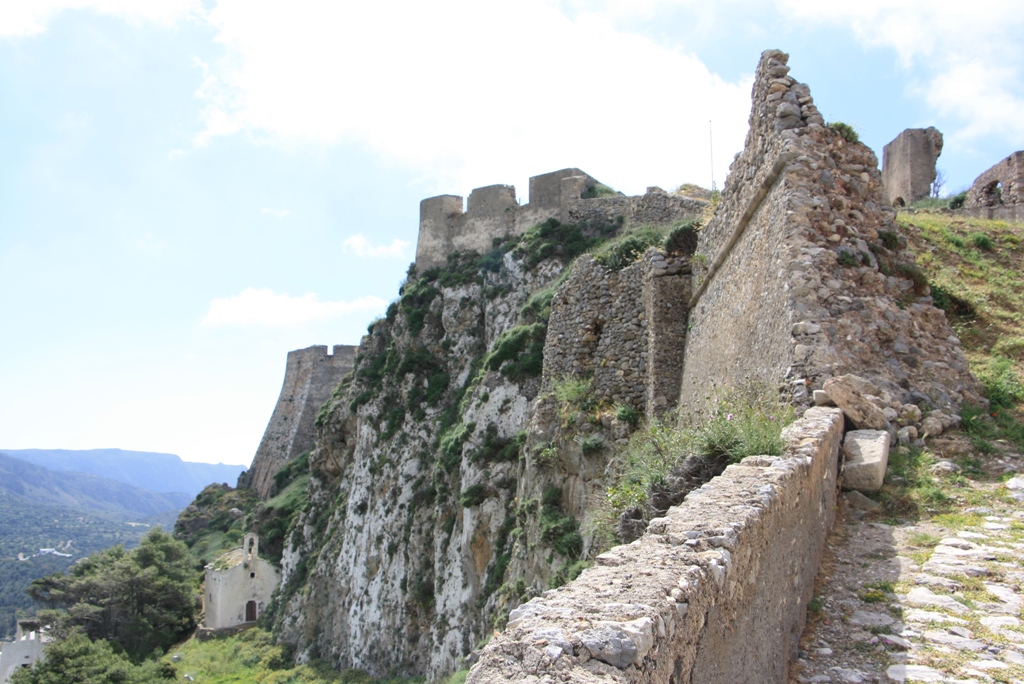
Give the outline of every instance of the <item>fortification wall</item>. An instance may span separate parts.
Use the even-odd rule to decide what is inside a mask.
[[[680,401],[684,421],[699,413],[711,400],[750,378],[783,387],[798,402],[809,402],[811,392],[832,377],[852,372],[869,378],[887,394],[889,404],[926,402],[939,409],[958,404],[963,400],[980,401],[976,381],[971,377],[959,343],[942,312],[933,306],[928,288],[882,195],[883,186],[874,153],[863,144],[847,142],[840,133],[823,125],[807,86],[788,77],[787,55],[774,51],[764,54],[753,88],[753,105],[745,151],[733,162],[720,207],[700,236],[695,267],[696,292],[692,302]]]
[[[517,203],[514,185],[496,185],[473,189],[464,211],[462,196],[442,195],[421,200],[420,209],[420,230],[417,244],[416,267],[421,272],[433,267],[444,265],[450,253],[473,251],[483,254],[493,249],[494,240],[522,234],[531,227],[552,218],[567,223],[593,223],[612,222],[621,217],[626,225],[662,225],[698,215],[708,204],[701,200],[671,195],[658,188],[649,188],[645,195],[630,197],[624,195],[584,199],[584,195],[599,183],[593,178],[576,167],[531,177],[529,203],[522,206]]]
[[[886,201],[891,206],[905,206],[919,199],[929,196],[932,184],[937,177],[936,162],[943,148],[943,134],[933,127],[924,129],[906,129],[883,148],[883,159],[882,176]]]
[[[1017,151],[984,172],[974,182],[965,199],[964,210],[980,217],[1007,220],[1018,220],[1024,216],[1024,151]]]
[[[563,377],[592,377],[592,391],[597,399],[630,405],[641,413],[660,413],[675,405],[680,378],[681,356],[686,334],[686,303],[689,297],[690,267],[688,260],[667,256],[652,248],[638,261],[618,271],[611,271],[589,256],[583,256],[575,263],[571,276],[558,290],[553,300],[546,344],[543,385],[549,387]]]
[[[332,355],[325,344],[288,352],[284,382],[275,408],[249,470],[239,477],[239,486],[252,488],[265,500],[272,495],[274,473],[303,452],[313,449],[315,437],[315,421],[318,410],[341,380],[353,367],[358,346],[334,345]]]
[[[838,409],[814,408],[785,431],[786,449],[781,457],[754,456],[727,468],[723,474],[689,496],[663,518],[652,521],[645,535],[632,544],[614,547],[570,585],[545,593],[512,611],[507,629],[491,641],[467,677],[467,684],[541,680],[544,675],[563,682],[697,682],[712,684],[783,682],[803,629],[817,569],[834,516],[839,447],[845,419]]]

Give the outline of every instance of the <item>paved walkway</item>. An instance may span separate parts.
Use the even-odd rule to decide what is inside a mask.
[[[846,495],[818,581],[798,662],[791,672],[791,684],[811,682],[857,683],[862,682],[1003,682],[1024,684],[1024,628],[1020,616],[1024,600],[1024,502],[1024,491],[1010,488],[1024,485],[1024,477],[1009,483],[971,481],[939,468],[933,472],[958,494],[955,511],[920,522],[880,521],[881,512],[864,512],[869,503],[855,495]],[[1020,455],[1006,452],[987,460],[984,468],[993,474],[1005,471],[1024,472]],[[964,442],[949,445],[963,453]]]

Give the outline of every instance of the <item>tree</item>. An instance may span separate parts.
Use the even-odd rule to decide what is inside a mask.
[[[931,185],[931,190],[930,194],[932,198],[940,198],[942,189],[945,185],[946,181],[945,173],[940,169],[936,169],[936,176]]]
[[[176,679],[176,674],[172,665],[151,660],[141,665],[135,665],[125,655],[116,653],[111,644],[105,641],[93,642],[82,632],[73,632],[65,639],[54,642],[47,646],[42,659],[31,668],[18,669],[10,679],[11,684],[147,684]]]
[[[112,641],[125,651],[132,660],[139,662],[156,649],[169,647],[184,637],[195,627],[198,608],[197,584],[198,575],[186,546],[158,528],[148,532],[138,548],[131,552],[116,546],[91,555],[71,568],[67,574],[53,574],[34,580],[29,589],[30,595],[48,609],[39,611],[39,618],[49,625],[56,638],[66,637],[79,628],[91,639]]]

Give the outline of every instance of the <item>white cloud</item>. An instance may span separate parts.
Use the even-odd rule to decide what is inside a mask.
[[[1020,11],[1020,0],[978,0],[969,4],[929,0],[861,0],[855,3],[808,3],[801,0],[779,0],[783,10],[798,19],[834,23],[849,27],[864,45],[892,48],[898,55],[903,65],[924,74],[923,92],[928,102],[942,113],[963,120],[963,127],[953,136],[968,139],[989,135],[1004,136],[1017,144],[1024,141],[1024,40],[1024,15]]]
[[[290,215],[290,210],[277,210],[269,207],[265,207],[260,209],[260,214],[268,215],[278,219],[282,219]]]
[[[716,146],[723,150],[715,176],[722,178],[730,155],[742,147],[749,107],[749,79],[730,84],[713,75],[696,57],[663,47],[646,38],[621,32],[596,14],[582,14],[571,20],[546,0],[522,0],[514,6],[469,0],[328,3],[300,0],[286,4],[254,0],[221,0],[208,15],[226,52],[222,59],[210,64],[198,96],[206,102],[205,129],[194,138],[201,145],[216,136],[244,133],[258,140],[287,144],[356,142],[395,162],[426,169],[423,184],[440,191],[464,191],[472,185],[515,182],[525,196],[526,176],[575,165],[626,191],[642,191],[647,184],[673,185],[687,180],[708,183],[707,122],[715,120]]]
[[[370,257],[403,257],[406,253],[407,248],[410,247],[410,243],[399,239],[394,239],[390,245],[373,246],[361,233],[345,239],[342,247],[344,252],[350,251],[363,258]]]
[[[296,325],[338,317],[357,312],[381,310],[388,304],[383,299],[372,296],[363,297],[352,301],[321,301],[312,292],[299,297],[275,293],[268,289],[247,288],[237,295],[212,300],[202,323],[209,325]]]
[[[202,9],[199,0],[8,0],[0,3],[0,37],[13,38],[35,36],[45,31],[49,22],[65,10],[90,10],[97,13],[114,15],[134,23],[144,21],[170,25],[184,17],[198,14]]]

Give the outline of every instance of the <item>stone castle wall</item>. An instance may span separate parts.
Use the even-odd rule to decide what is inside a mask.
[[[686,334],[686,303],[689,297],[690,267],[688,260],[669,257],[652,248],[642,259],[619,271],[611,271],[589,256],[583,256],[574,265],[572,275],[558,290],[553,301],[545,349],[544,386],[549,387],[564,377],[592,377],[592,389],[597,399],[629,405],[641,413],[660,413],[675,405],[680,378],[681,356]]]
[[[766,52],[754,85],[751,126],[743,153],[734,161],[718,212],[701,234],[695,270],[696,294],[692,303],[680,402],[685,419],[700,411],[710,401],[749,378],[786,388],[797,403],[809,401],[810,392],[832,377],[852,372],[868,377],[889,395],[888,403],[918,403],[909,397],[923,397],[937,409],[981,399],[959,344],[942,311],[936,309],[884,197],[876,156],[864,144],[847,142],[840,133],[822,125],[807,86],[788,78],[787,55]]]
[[[646,534],[634,543],[613,548],[572,583],[527,602],[511,612],[507,630],[492,639],[467,677],[467,684],[491,684],[514,681],[604,682],[733,684],[737,682],[784,682],[804,626],[817,570],[834,517],[839,450],[845,420],[839,409],[814,408],[784,432],[787,447],[781,457],[750,456],[690,495],[663,518],[652,520]]]
[[[345,375],[352,370],[358,346],[334,345],[332,355],[325,344],[289,352],[283,386],[273,413],[249,470],[239,478],[239,486],[253,488],[264,500],[272,495],[274,473],[303,452],[313,449],[315,438],[315,420],[320,407]]]
[[[930,195],[931,187],[937,176],[936,161],[942,151],[943,139],[941,132],[933,127],[923,129],[906,129],[883,148],[882,177],[886,201],[891,206],[905,206]]]
[[[493,249],[494,240],[523,234],[531,227],[550,219],[556,219],[564,223],[610,222],[622,217],[626,225],[665,224],[698,214],[708,205],[701,200],[670,195],[658,188],[650,188],[644,196],[628,197],[624,195],[583,199],[584,195],[598,184],[596,180],[576,167],[530,177],[529,204],[518,205],[514,185],[494,185],[472,190],[464,210],[462,196],[442,195],[422,200],[420,207],[420,228],[417,244],[416,267],[421,272],[446,263],[448,254],[473,251],[483,254]]]
[[[1024,151],[1019,151],[1012,154],[980,175],[974,182],[965,199],[964,212],[984,218],[1006,220],[1024,220]]]

